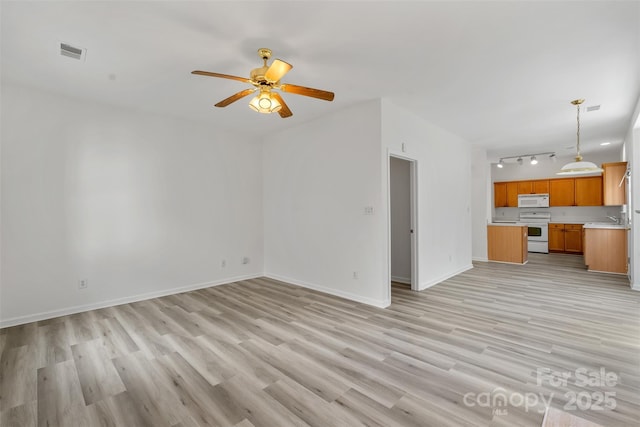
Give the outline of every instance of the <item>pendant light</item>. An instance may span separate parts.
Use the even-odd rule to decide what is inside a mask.
[[[562,167],[560,172],[556,175],[578,175],[596,173],[600,173],[604,171],[595,164],[591,162],[583,161],[583,158],[580,153],[580,106],[584,101],[584,99],[578,99],[570,102],[577,107],[577,154],[575,158],[575,162],[568,163]]]

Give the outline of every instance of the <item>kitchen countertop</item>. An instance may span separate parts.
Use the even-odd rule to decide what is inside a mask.
[[[511,222],[491,222],[493,223],[488,223],[489,226],[510,226],[521,227],[525,225],[523,223]]]
[[[611,223],[601,222],[590,222],[584,224],[584,228],[595,229],[628,229],[628,226],[624,224],[618,224],[610,222]]]
[[[559,224],[585,224],[590,222],[591,221],[585,220],[564,221],[556,220],[551,220],[550,223]]]

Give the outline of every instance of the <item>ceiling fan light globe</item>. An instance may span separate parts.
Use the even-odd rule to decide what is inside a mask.
[[[251,100],[249,107],[255,111],[266,114],[277,112],[283,107],[280,102],[272,96],[270,92],[262,92]]]
[[[270,111],[272,107],[272,103],[270,98],[268,97],[261,96],[259,100],[258,99],[259,108],[263,110],[267,110]]]

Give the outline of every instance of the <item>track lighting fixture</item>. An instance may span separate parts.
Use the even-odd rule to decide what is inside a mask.
[[[552,161],[556,161],[556,156],[555,152],[544,152],[540,153],[534,153],[503,157],[499,159],[499,161],[496,165],[497,168],[502,168],[508,163],[504,160],[515,159],[518,164],[521,165],[523,164],[523,158],[530,158],[530,164],[535,165],[539,163],[538,156],[548,156]]]

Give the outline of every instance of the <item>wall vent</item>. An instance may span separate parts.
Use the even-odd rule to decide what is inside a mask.
[[[71,44],[60,42],[60,55],[65,56],[75,59],[80,60],[84,60],[86,49],[70,45]]]

